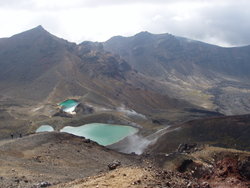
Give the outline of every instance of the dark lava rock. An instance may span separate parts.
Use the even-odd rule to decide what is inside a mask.
[[[75,111],[78,115],[79,113],[84,114],[91,114],[95,111],[94,110],[93,108],[88,106],[81,103],[76,107]]]
[[[211,188],[209,184],[207,182],[203,182],[201,185],[202,188]]]
[[[62,111],[64,110],[60,110],[60,111],[55,113],[53,116],[58,116],[62,117],[73,118],[73,115],[71,114],[67,114],[69,113]]]
[[[165,119],[152,119],[152,123],[160,125],[169,124],[169,121]]]
[[[48,187],[52,185],[51,183],[47,182],[43,182],[39,183],[36,185],[34,185],[30,188],[39,188]]]
[[[86,139],[85,138],[84,143],[90,143],[92,141],[90,139]]]
[[[195,151],[196,151],[197,144],[193,143],[195,144],[190,144],[184,143],[186,144],[180,144],[178,147],[177,152],[182,153],[187,152],[185,153],[189,153]]]
[[[30,182],[28,180],[24,180],[25,184],[26,183]]]
[[[117,167],[121,165],[121,162],[119,161],[113,161],[112,163],[108,164],[108,166],[109,170],[113,170],[117,168]]]
[[[51,183],[47,182],[41,182],[40,185],[40,187],[46,187],[51,186]]]
[[[240,172],[241,176],[245,177],[246,179],[250,180],[250,157],[247,158],[249,159],[241,161],[238,166],[239,174]]]
[[[185,172],[188,166],[193,163],[193,160],[189,159],[186,159],[186,161],[185,159],[177,169],[179,172]]]
[[[20,183],[20,180],[18,179],[13,180],[17,183]]]

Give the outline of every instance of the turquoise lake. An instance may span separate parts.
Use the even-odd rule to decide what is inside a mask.
[[[43,125],[39,127],[36,131],[36,133],[41,132],[49,132],[54,131],[54,128],[52,126],[48,125]]]
[[[79,103],[77,101],[70,99],[68,100],[67,100],[59,104],[59,106],[61,106],[63,111],[65,112],[72,113],[75,109]]]
[[[132,135],[139,131],[135,128],[130,126],[114,125],[98,123],[90,123],[92,124],[81,125],[83,126],[75,127],[67,126],[60,130],[60,132],[65,132],[78,136],[82,136],[86,138],[94,141],[101,145],[105,146],[116,143],[117,142],[130,135]]]

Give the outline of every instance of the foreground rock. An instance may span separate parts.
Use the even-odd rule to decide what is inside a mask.
[[[68,183],[60,184],[52,188],[65,188],[63,187],[72,188],[77,188],[86,187],[90,188],[103,187],[115,188],[120,187],[120,188],[135,187],[171,187],[186,188],[188,184],[198,185],[193,178],[187,175],[183,175],[168,171],[164,171],[151,168],[135,167],[128,167],[124,168],[119,168],[115,170],[92,177],[87,178],[73,181]]]
[[[242,151],[208,146],[195,150],[189,145],[184,144],[179,147],[180,151],[167,155],[163,153],[147,154],[141,156],[121,154],[98,145],[98,144],[82,137],[78,137],[64,133],[51,132],[49,133],[41,133],[17,139],[2,141],[0,143],[0,187],[17,187],[21,188],[32,187],[47,187],[51,185],[58,188],[65,187],[69,188],[86,187],[109,187],[113,188],[142,187],[167,187],[190,188],[219,188],[223,187],[246,188],[250,187],[249,172],[249,165],[250,153]],[[187,148],[192,148],[189,153]]]
[[[121,162],[119,161],[115,161],[111,163],[108,165],[109,170],[113,170],[120,166],[121,164]]]
[[[105,148],[89,140],[64,133],[51,132],[49,133],[41,133],[17,139],[9,140],[10,141],[0,142],[0,178],[1,176],[0,187],[33,187],[31,186],[40,187],[49,186],[45,182],[53,185],[62,182],[66,182],[74,180],[74,179],[86,177],[98,174],[98,173],[108,171],[107,165],[115,161],[120,161],[125,168],[128,165],[132,165],[137,163],[137,159],[132,156],[124,155]]]

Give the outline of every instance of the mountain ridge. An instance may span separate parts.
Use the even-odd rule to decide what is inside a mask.
[[[164,92],[168,92],[170,96],[184,99],[190,101],[194,104],[202,106],[208,109],[219,110],[219,112],[227,114],[243,114],[249,112],[249,105],[245,105],[249,99],[249,94],[245,95],[243,88],[249,91],[249,85],[246,86],[249,80],[250,63],[249,62],[250,58],[249,54],[250,50],[250,46],[230,48],[225,48],[196,41],[191,41],[188,39],[167,34],[154,35],[147,32],[143,32],[131,37],[115,37],[103,43],[104,49],[118,55],[126,60],[132,68],[145,75],[153,79],[165,89]],[[236,104],[237,107],[229,106],[230,102],[234,98],[248,98],[240,105]],[[229,91],[225,91],[230,87],[234,88]],[[234,89],[239,91],[235,96]],[[221,100],[222,96],[226,101]],[[231,94],[234,97],[230,98]]]
[[[141,32],[128,36],[118,35],[111,37],[107,40],[104,42],[108,42],[107,41],[119,38],[123,38],[125,39],[134,37],[140,35],[157,36],[155,35],[160,36],[167,36],[167,35],[186,40],[190,42],[202,43],[203,44],[214,46],[221,48],[228,48],[228,49],[232,48],[236,48],[249,47],[250,45],[250,44],[248,44],[240,46],[236,46],[228,47],[217,45],[218,44],[208,43],[197,39],[187,38],[189,37],[184,37],[177,35],[176,35],[169,33],[152,33],[148,31],[141,31]]]

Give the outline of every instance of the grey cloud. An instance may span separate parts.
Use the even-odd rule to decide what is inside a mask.
[[[209,3],[216,4],[221,2],[230,3],[228,4],[236,2],[235,0],[85,0],[81,1],[84,5],[95,6],[114,5],[122,5],[141,4],[152,4],[156,5],[158,4],[162,4],[167,5],[165,4],[188,3]],[[237,3],[240,3],[247,2],[247,0],[237,0]]]
[[[249,20],[250,16],[250,2],[245,1],[241,4],[236,1],[229,4],[219,4],[215,3],[201,8],[192,13],[192,17],[182,22],[172,19],[177,15],[169,10],[163,11],[160,12],[161,19],[155,22],[157,23],[151,22],[148,26],[147,24],[148,29],[154,32],[168,32],[173,34],[208,42],[220,44],[225,44],[229,46],[235,46],[250,45],[250,37],[249,33],[250,29],[250,24]],[[156,11],[155,14],[159,14]]]
[[[250,24],[249,20],[250,16],[250,1],[244,0],[192,0],[194,1],[186,0],[125,0],[59,0],[42,0],[39,5],[36,0],[0,0],[0,10],[6,10],[13,9],[14,11],[26,9],[30,14],[34,16],[33,22],[29,25],[39,25],[41,24],[56,34],[62,33],[66,32],[62,28],[68,27],[60,17],[62,10],[66,12],[70,9],[74,11],[74,9],[89,8],[101,7],[120,6],[120,8],[127,7],[129,12],[129,6],[139,5],[138,16],[142,16],[141,25],[142,30],[147,30],[154,33],[168,33],[217,44],[225,44],[235,46],[250,44],[250,36],[248,32],[250,31]],[[203,5],[193,10],[193,12],[189,12],[192,17],[179,21],[174,18],[183,10],[179,10],[173,9],[171,5],[180,4],[184,2],[192,7],[196,5]],[[155,5],[152,9],[148,6],[142,6],[145,5]],[[129,29],[123,33],[131,33],[130,27]],[[71,18],[80,21],[80,17],[75,18]],[[68,34],[69,36],[70,29],[69,27]],[[185,6],[181,8],[185,10]],[[79,27],[83,27],[81,24]]]
[[[56,10],[61,9],[75,8],[88,7],[109,6],[116,5],[123,5],[144,4],[155,4],[153,5],[162,4],[178,3],[187,2],[204,2],[208,0],[191,0],[193,1],[187,0],[153,0],[155,1],[149,0],[125,0],[127,1],[121,0],[59,0],[43,0],[39,2],[41,3],[42,1],[43,7],[37,6],[39,4],[37,0],[0,0],[0,8],[17,9],[30,9],[28,10],[37,9],[52,9]]]
[[[3,9],[3,8],[6,9],[21,9],[25,8],[23,9],[31,8],[35,6],[34,2],[31,0],[6,0],[8,1],[4,0],[0,0],[0,8]]]
[[[250,44],[250,37],[249,33],[250,29],[250,24],[249,20],[250,16],[250,10],[249,12],[250,2],[244,5],[246,6],[240,6],[237,3],[233,4],[223,7],[220,8],[216,7],[212,9],[212,8],[208,10],[205,10],[202,15],[204,20],[207,19],[211,20],[207,25],[207,33],[211,35],[216,37],[218,34],[218,38],[222,39],[231,44],[236,46],[241,45]]]

